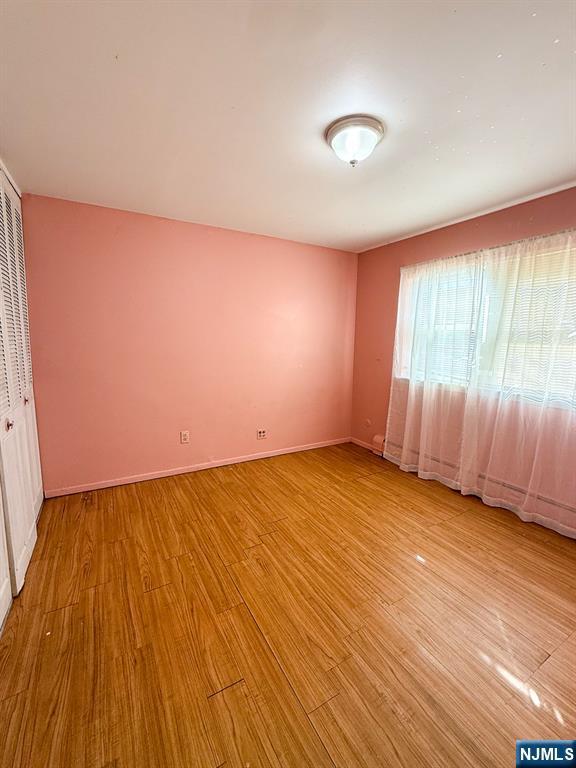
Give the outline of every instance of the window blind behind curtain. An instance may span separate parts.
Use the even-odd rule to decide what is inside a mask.
[[[395,342],[392,385],[385,450],[386,457],[423,477],[433,477],[465,492],[478,494],[485,502],[510,508],[526,520],[534,520],[576,537],[576,402],[576,242],[574,230],[459,256],[414,265],[402,269]]]

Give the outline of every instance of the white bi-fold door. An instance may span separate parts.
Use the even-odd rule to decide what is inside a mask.
[[[4,526],[1,523],[3,519],[2,500],[0,495],[0,629],[10,607],[12,596],[9,561],[5,530]]]
[[[4,533],[7,546],[12,594],[16,595],[22,587],[36,538],[36,520],[42,501],[42,487],[33,396],[24,251],[20,202],[4,175],[0,173],[0,463]],[[0,563],[0,580],[4,570]],[[2,554],[0,541],[0,560]]]

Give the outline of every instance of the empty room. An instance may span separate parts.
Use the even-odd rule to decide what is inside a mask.
[[[0,768],[508,768],[576,765],[576,0],[0,0]]]

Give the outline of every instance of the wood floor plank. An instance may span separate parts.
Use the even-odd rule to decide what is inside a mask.
[[[576,668],[576,633],[569,638],[537,669],[528,682],[536,690],[541,701],[541,705],[547,713],[557,721],[564,738],[572,738],[566,734],[576,732]]]
[[[264,736],[282,768],[297,766],[303,768],[327,768],[333,764],[302,706],[246,606],[241,605],[221,614],[220,618],[243,678],[246,682],[264,725]]]
[[[117,642],[118,628],[112,614],[107,616],[103,612],[103,596],[113,600],[112,585],[106,584],[86,590],[81,594],[81,599],[74,611],[74,650],[68,718],[68,730],[78,736],[69,742],[69,762],[81,765],[97,767],[114,763],[119,755],[122,727],[119,705],[120,692],[116,670],[117,659],[124,653],[130,652],[128,643],[121,645]],[[116,611],[116,616],[121,617],[120,611]]]
[[[182,526],[182,535],[186,543],[188,551],[192,558],[209,600],[213,609],[217,613],[228,609],[243,602],[243,598],[239,593],[232,577],[221,558],[217,547],[211,538],[208,531],[203,528],[201,522],[193,522]]]
[[[576,727],[576,542],[432,482],[422,480],[356,446],[342,445],[48,500],[40,516],[38,541],[21,595],[15,600],[0,640],[0,768],[352,768],[361,767],[503,768],[513,763],[515,738],[572,738]]]
[[[362,704],[357,704],[349,715],[346,711],[335,720],[334,727],[349,732],[348,738],[354,746],[359,741],[353,728],[354,718],[360,715],[362,719],[360,726],[363,731],[380,733],[384,743],[376,751],[375,759],[381,759],[384,765],[394,765],[399,761],[395,753],[400,752],[403,761],[409,760],[409,764],[432,766],[439,768],[446,766],[482,765],[475,746],[473,736],[458,728],[445,729],[441,710],[430,706],[428,701],[411,688],[404,688],[402,669],[398,670],[394,659],[388,659],[388,665],[368,667],[360,655],[356,654],[335,670],[344,691],[352,690],[354,698],[360,695],[363,706],[369,705],[367,712],[362,712]],[[335,698],[328,706],[337,706],[339,702]],[[361,765],[365,755],[361,752],[359,760]]]
[[[470,548],[466,549],[458,539],[432,527],[423,534],[399,542],[395,545],[414,557],[423,557],[429,568],[457,588],[473,597],[478,603],[501,616],[504,620],[520,629],[524,634],[550,653],[571,634],[576,626],[576,604],[571,606],[567,616],[563,607],[551,601],[538,585],[506,573],[498,573],[488,561],[483,550]]]
[[[301,594],[284,588],[284,583],[279,574],[272,572],[265,552],[253,553],[249,560],[234,564],[232,568],[239,588],[259,627],[299,697],[306,711],[310,711],[332,697],[336,691],[326,672],[346,656],[347,652],[343,644],[331,636],[329,627],[322,624],[312,607]]]
[[[24,765],[22,754],[24,738],[24,727],[28,695],[27,691],[25,691],[0,701],[0,768],[12,768]]]
[[[318,538],[304,521],[297,521],[288,526],[283,526],[281,530],[261,537],[264,547],[258,550],[257,554],[266,555],[267,560],[277,573],[283,574],[287,591],[304,594],[314,601],[320,611],[324,605],[325,615],[331,614],[334,631],[344,636],[357,627],[359,621],[357,609],[359,605],[379,595],[375,588],[349,565],[341,549],[328,545],[327,540]]]
[[[453,588],[446,582],[429,579],[420,590],[411,592],[406,601],[431,620],[437,623],[437,632],[442,635],[446,630],[457,635],[460,641],[475,648],[480,653],[489,653],[494,657],[498,657],[505,653],[506,667],[522,679],[526,679],[549,658],[549,654],[500,617],[485,609],[463,592]]]
[[[209,696],[239,681],[241,677],[224,634],[213,611],[189,556],[183,556],[172,561],[173,583],[146,593],[143,597],[147,641],[154,643],[164,636],[174,642],[182,640],[186,645],[196,681],[204,696]]]
[[[245,683],[242,681],[221,691],[210,698],[210,704],[217,727],[217,737],[224,756],[226,768],[277,768],[280,764],[265,735],[265,730],[260,715]]]
[[[63,547],[70,549],[82,534],[85,506],[91,494],[74,494],[62,499],[51,499],[44,502],[41,515],[38,524],[38,538],[31,561],[54,557],[59,549]]]
[[[160,768],[169,765],[178,768],[215,768],[223,762],[213,739],[207,700],[200,697],[185,684],[190,682],[189,676],[181,677],[187,668],[183,661],[178,642],[169,654],[162,653],[160,659],[152,646],[145,646],[128,655],[119,658],[116,671],[123,693],[119,698],[122,725],[126,732],[120,744],[120,765]]]
[[[83,737],[76,728],[68,728],[74,659],[74,605],[65,608],[45,614],[35,673],[26,692],[25,701],[19,724],[20,732],[17,740],[19,761],[14,764],[19,768],[32,765],[55,766],[65,764],[72,744]]]
[[[470,678],[461,681],[455,669],[446,666],[395,621],[381,618],[378,623],[351,635],[348,641],[355,657],[365,665],[379,682],[381,694],[388,697],[392,705],[398,706],[398,701],[402,702],[403,711],[421,710],[455,741],[458,747],[453,749],[454,756],[464,749],[471,756],[464,764],[472,766],[508,765],[514,759],[514,740],[527,732],[536,734],[533,738],[558,738],[558,734],[527,709],[521,718],[515,708],[507,707],[503,699],[495,696],[490,700],[492,708],[485,708],[486,699],[476,695],[475,687],[469,687]]]
[[[39,646],[42,634],[44,612],[40,606],[35,606],[27,610],[21,601],[14,604],[4,627],[0,640],[0,701],[27,690],[34,673],[38,657]]]

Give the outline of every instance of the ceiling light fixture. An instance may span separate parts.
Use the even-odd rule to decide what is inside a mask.
[[[384,126],[382,122],[372,116],[364,115],[353,115],[340,118],[328,126],[325,135],[326,140],[337,156],[340,159],[354,167],[360,162],[370,156],[384,135]]]

